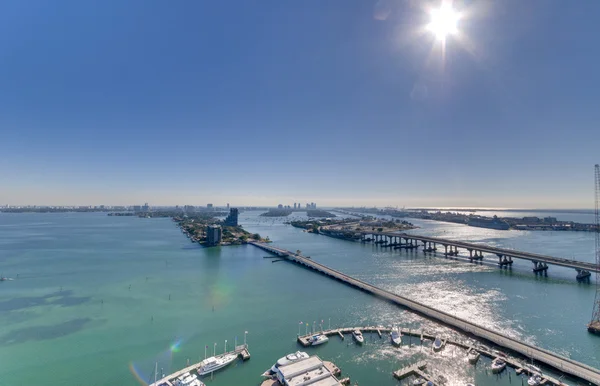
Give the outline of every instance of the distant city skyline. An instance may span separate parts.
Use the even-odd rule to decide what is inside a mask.
[[[275,206],[280,203],[317,202],[320,207],[345,206],[563,208],[593,207],[593,164],[600,162],[600,110],[598,104],[600,47],[597,43],[600,2],[579,2],[575,5],[554,1],[453,2],[459,15],[455,34],[447,37],[443,52],[439,37],[426,30],[430,17],[427,8],[441,2],[347,0],[287,2],[188,2],[132,1],[99,3],[35,0],[0,4],[0,20],[5,38],[0,41],[2,84],[0,88],[0,205],[130,205],[147,202],[153,205],[199,205],[222,202],[237,206]]]

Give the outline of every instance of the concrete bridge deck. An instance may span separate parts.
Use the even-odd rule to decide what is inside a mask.
[[[557,265],[583,271],[594,272],[600,272],[595,263],[585,262],[539,254],[489,246],[480,244],[433,237],[416,235],[405,233],[383,232],[360,232],[362,236],[369,235],[387,237],[396,237],[408,240],[414,240],[435,245],[439,244],[447,247],[462,248],[471,251],[476,251],[486,253],[494,254],[500,257],[509,257],[528,260],[533,262]]]
[[[479,326],[470,322],[421,303],[390,292],[359,280],[300,255],[284,249],[257,242],[248,242],[253,245],[311,269],[342,282],[396,304],[410,309],[426,317],[477,337],[486,340],[504,348],[520,354],[525,357],[535,360],[559,371],[592,383],[600,385],[600,370],[554,353],[548,350],[533,346],[503,335],[484,327]]]

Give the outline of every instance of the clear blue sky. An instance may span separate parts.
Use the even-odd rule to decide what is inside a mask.
[[[598,1],[567,2],[558,0],[455,2],[454,7],[463,14],[458,24],[459,35],[448,37],[444,60],[432,33],[419,33],[430,19],[421,2],[356,0],[254,1],[14,1],[0,4],[0,204],[206,204],[271,204],[314,201],[322,205],[487,206],[499,207],[591,207],[593,203],[593,164],[600,161],[600,30]]]

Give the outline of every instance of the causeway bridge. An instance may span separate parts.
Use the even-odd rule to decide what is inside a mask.
[[[577,279],[582,280],[590,277],[592,272],[600,272],[596,264],[532,253],[501,248],[466,242],[426,236],[422,236],[404,233],[384,232],[367,231],[360,233],[360,241],[365,242],[372,242],[379,245],[396,249],[417,249],[422,246],[423,252],[437,252],[439,246],[444,248],[443,256],[459,256],[459,248],[465,250],[470,254],[466,256],[471,262],[480,261],[484,258],[484,253],[497,256],[499,267],[510,267],[513,263],[513,259],[521,259],[533,262],[533,272],[547,272],[548,264],[571,268],[577,271]]]
[[[393,293],[357,279],[338,271],[316,262],[309,258],[290,251],[263,243],[253,241],[248,243],[295,263],[301,265],[356,288],[411,310],[428,318],[493,343],[500,347],[516,352],[527,358],[531,358],[559,371],[600,386],[600,370],[557,354],[545,349],[524,343],[519,340],[508,337],[490,329],[476,325],[467,320],[462,319],[419,302]],[[390,234],[396,237],[401,237],[397,234]],[[415,240],[414,236],[405,235]]]

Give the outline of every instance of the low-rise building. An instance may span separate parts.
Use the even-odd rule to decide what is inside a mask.
[[[278,367],[277,377],[281,385],[290,386],[335,386],[342,385],[338,379],[329,371],[322,360],[317,356],[311,356],[311,357],[286,365]]]

